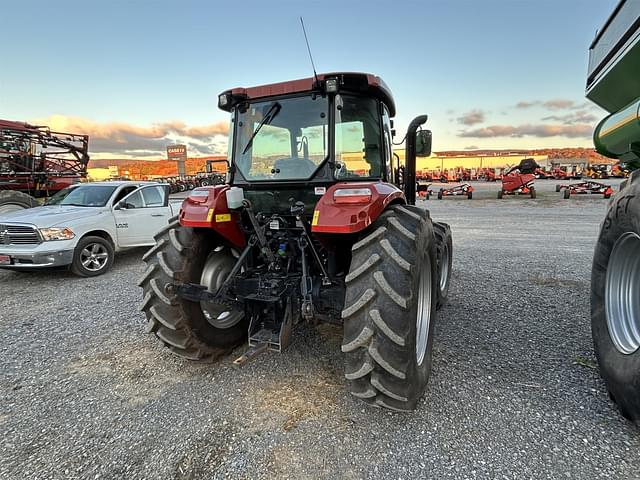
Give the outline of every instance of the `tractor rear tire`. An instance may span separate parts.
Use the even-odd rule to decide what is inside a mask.
[[[556,193],[559,193],[561,190],[561,186],[560,184],[556,184],[555,189]]]
[[[39,206],[38,201],[33,197],[27,194],[18,191],[10,190],[0,190],[0,215],[12,212]]]
[[[433,224],[427,211],[415,206],[391,206],[372,225],[363,238],[353,245],[351,269],[345,280],[346,284],[345,306],[341,314],[344,321],[344,338],[342,350],[345,354],[345,374],[352,394],[371,405],[398,411],[409,411],[415,408],[426,387],[430,374],[437,295],[437,255]]]
[[[622,415],[640,426],[640,294],[640,210],[640,175],[636,175],[635,182],[628,182],[625,189],[619,192],[611,203],[601,228],[594,255],[591,280],[591,323],[595,352],[598,360],[600,373],[609,391],[611,397],[615,400]]]
[[[569,188],[565,188],[567,189],[564,189],[563,196],[564,199],[570,199],[571,193]]]
[[[440,309],[446,302],[448,295],[452,266],[453,251],[451,230],[448,224],[440,222],[433,222],[435,238],[436,238],[437,255],[438,275],[437,296],[436,309]]]
[[[233,348],[244,341],[247,335],[248,321],[242,314],[241,320],[229,324],[223,328],[217,328],[211,324],[219,321],[224,313],[212,320],[200,303],[188,301],[179,297],[165,287],[175,281],[200,284],[202,280],[205,266],[211,264],[215,267],[209,274],[210,284],[215,288],[223,281],[235,260],[228,248],[219,246],[219,241],[209,232],[180,226],[176,216],[171,219],[168,225],[155,235],[156,244],[142,258],[148,267],[137,285],[142,286],[144,297],[140,308],[145,314],[147,321],[147,332],[152,333],[174,354],[193,361],[211,361],[230,352]],[[232,310],[225,318],[237,313]],[[213,256],[215,261],[209,262]]]
[[[536,199],[537,195],[536,189],[532,187],[530,189],[530,198],[532,199]]]

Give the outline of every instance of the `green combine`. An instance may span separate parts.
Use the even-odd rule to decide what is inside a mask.
[[[611,398],[625,417],[636,423],[640,423],[640,0],[623,0],[617,6],[591,44],[586,92],[586,97],[610,113],[595,127],[594,142],[597,152],[617,160],[632,172],[612,201],[602,224],[594,255],[591,283],[591,322],[595,351],[603,378],[606,384]]]

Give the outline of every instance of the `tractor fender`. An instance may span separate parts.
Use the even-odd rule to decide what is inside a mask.
[[[349,234],[362,231],[374,222],[390,204],[405,204],[406,200],[403,191],[394,185],[384,182],[342,182],[329,187],[325,193],[316,204],[311,227],[313,233],[334,233]],[[354,191],[368,189],[371,195],[356,196],[348,200],[344,198],[336,202],[336,192],[350,190]]]
[[[186,227],[207,228],[213,230],[235,246],[242,247],[246,244],[246,237],[239,225],[239,215],[228,208],[225,192],[231,187],[227,185],[215,185],[217,186],[198,187],[190,191],[190,195],[182,203],[179,216],[179,221],[182,226]]]

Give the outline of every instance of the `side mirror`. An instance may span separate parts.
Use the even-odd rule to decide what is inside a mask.
[[[426,157],[431,155],[432,151],[432,132],[429,130],[421,130],[416,133],[416,156]]]

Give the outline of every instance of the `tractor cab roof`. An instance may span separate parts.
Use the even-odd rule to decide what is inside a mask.
[[[387,106],[391,117],[395,116],[395,104],[390,90],[384,81],[379,77],[373,74],[352,72],[334,72],[330,73],[317,74],[317,80],[313,77],[246,88],[240,87],[225,91],[219,96],[219,107],[224,110],[229,111],[239,102],[292,94],[317,91],[321,92],[330,91],[326,81],[332,79],[338,79],[337,92],[353,92],[371,96],[379,99]]]

